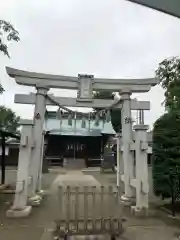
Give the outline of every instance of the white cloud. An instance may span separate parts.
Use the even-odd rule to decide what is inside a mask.
[[[121,0],[61,0],[57,1],[53,0],[33,0],[29,1],[19,0],[5,0],[0,10],[1,19],[10,20],[20,33],[21,40],[17,45],[16,43],[10,44],[9,49],[11,56],[10,60],[1,54],[0,59],[0,79],[6,91],[0,99],[3,104],[12,108],[22,117],[32,117],[34,109],[30,106],[13,104],[13,97],[15,93],[27,93],[33,90],[31,88],[19,86],[15,84],[14,80],[9,78],[5,71],[5,66],[11,66],[17,68],[40,72],[69,75],[76,75],[81,72],[93,74],[97,77],[123,78],[124,77],[153,77],[159,62],[166,57],[172,56],[180,54],[180,20],[158,12]],[[138,99],[151,100],[152,110],[146,114],[146,122],[151,124],[162,114],[163,110],[161,103],[163,100],[163,90],[158,86],[152,89],[148,94],[135,94]],[[73,91],[55,90],[50,91],[65,96],[71,96]]]

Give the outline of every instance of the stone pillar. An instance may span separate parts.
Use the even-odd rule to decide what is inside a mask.
[[[122,196],[122,200],[126,200],[128,201],[135,197],[135,193],[134,189],[130,186],[130,181],[133,177],[133,155],[130,149],[130,147],[133,141],[132,140],[132,128],[131,109],[131,100],[130,95],[131,97],[131,91],[128,89],[122,89],[124,90],[120,92],[122,103],[122,110],[121,114],[122,120],[122,133],[123,157],[124,177],[124,184],[125,194],[126,195]]]
[[[7,217],[13,218],[20,217],[25,217],[29,215],[31,211],[31,206],[27,206],[28,189],[29,183],[28,174],[29,176],[29,170],[31,158],[32,149],[33,145],[32,132],[33,121],[29,120],[22,120],[21,123],[22,127],[20,145],[19,151],[18,168],[17,174],[16,189],[15,197],[13,205],[10,210],[7,211]]]
[[[136,192],[136,206],[132,207],[133,210],[137,212],[148,209],[148,199],[149,189],[148,170],[147,152],[148,148],[147,135],[148,126],[146,125],[136,125],[134,126],[135,134],[135,142],[136,162],[136,178],[135,182]]]
[[[120,176],[124,175],[124,169],[123,156],[122,158],[123,154],[122,147],[123,149],[122,142],[122,133],[119,142],[120,140]]]
[[[43,194],[42,185],[42,168],[43,164],[44,150],[44,136],[45,134],[43,130],[42,138],[42,142],[41,151],[42,151],[41,155],[41,159],[40,159],[41,161],[39,167],[38,177],[37,190],[39,194]]]
[[[117,186],[120,186],[120,154],[121,150],[120,141],[120,134],[117,134],[116,138],[117,138],[116,142],[117,146],[117,174],[116,172],[117,176]]]
[[[37,86],[36,89],[37,89],[36,98],[35,108],[34,117],[34,134],[33,132],[34,140],[34,149],[32,153],[32,161],[30,171],[30,176],[32,180],[31,188],[29,198],[30,196],[29,200],[33,202],[33,200],[35,204],[38,204],[41,199],[41,197],[36,195],[36,189],[41,190],[38,188],[42,187],[38,183],[39,171],[43,170],[42,169],[42,165],[41,167],[42,162],[41,158],[43,157],[42,154],[43,134],[43,127],[45,118],[46,104],[46,96],[47,92],[49,89],[43,86]]]

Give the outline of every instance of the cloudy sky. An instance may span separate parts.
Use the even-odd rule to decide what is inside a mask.
[[[10,43],[9,48],[11,59],[0,53],[0,80],[6,91],[0,98],[1,103],[11,108],[19,115],[24,118],[32,118],[33,114],[33,106],[14,104],[14,93],[28,93],[35,90],[28,87],[18,86],[13,79],[8,77],[5,70],[5,66],[9,66],[25,70],[32,71],[56,74],[77,76],[80,73],[94,74],[97,77],[120,78],[135,78],[154,77],[154,72],[160,61],[167,57],[180,55],[180,20],[172,17],[123,0],[33,0],[29,1],[25,0],[7,0],[1,2],[0,15],[0,19],[9,21],[17,28],[20,33],[21,41],[18,43]],[[160,103],[163,101],[163,91],[160,86],[154,87],[149,93],[134,95],[140,100],[151,100],[151,111],[146,114],[146,123],[152,125],[155,120],[162,114],[164,110]],[[76,96],[75,92],[62,90],[51,90],[52,93],[63,96]]]

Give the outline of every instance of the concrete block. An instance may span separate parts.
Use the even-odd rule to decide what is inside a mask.
[[[39,206],[41,204],[42,198],[41,196],[37,195],[34,196],[29,198],[28,199],[28,204],[32,206]]]
[[[31,206],[27,206],[23,209],[13,209],[13,206],[11,209],[7,210],[6,215],[8,218],[24,218],[29,216],[32,210],[32,207]]]
[[[131,206],[131,211],[132,215],[134,215],[136,217],[147,217],[149,216],[148,212],[149,214],[148,208],[143,207],[141,208],[140,208],[136,206]]]
[[[141,142],[140,145],[140,149],[143,151],[148,150],[148,143],[146,142]]]
[[[131,206],[135,203],[135,198],[129,198],[123,195],[122,195],[120,199],[120,203],[124,206],[130,207]]]
[[[43,198],[43,197],[47,195],[47,191],[41,190],[37,192],[37,195]]]

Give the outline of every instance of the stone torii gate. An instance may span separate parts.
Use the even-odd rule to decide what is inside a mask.
[[[87,107],[106,108],[115,102],[112,100],[92,99],[92,90],[106,90],[114,92],[120,92],[121,100],[115,107],[122,109],[122,132],[123,154],[123,173],[120,180],[124,181],[125,190],[124,199],[129,200],[135,197],[134,187],[140,191],[142,190],[142,180],[144,176],[147,177],[147,170],[146,172],[147,163],[141,165],[140,160],[144,161],[145,155],[142,151],[147,149],[146,142],[146,131],[148,127],[145,125],[139,125],[135,127],[135,131],[139,132],[137,135],[137,143],[133,144],[132,129],[131,114],[131,110],[150,110],[150,103],[146,101],[131,100],[131,93],[142,93],[147,92],[158,83],[158,80],[153,78],[145,79],[109,79],[95,78],[91,75],[78,75],[78,77],[73,77],[29,72],[11,68],[7,68],[7,72],[10,77],[14,78],[18,85],[34,86],[37,90],[36,94],[25,95],[21,94],[17,94],[15,97],[15,102],[25,104],[35,104],[35,107],[33,123],[27,122],[21,123],[27,127],[24,135],[22,134],[21,146],[27,147],[29,151],[29,155],[27,156],[29,169],[27,171],[26,176],[22,177],[21,171],[19,171],[16,189],[17,189],[17,196],[22,190],[22,180],[31,185],[29,192],[25,194],[25,198],[28,196],[31,203],[40,201],[41,199],[36,193],[41,191],[42,154],[43,145],[44,143],[43,130],[44,118],[46,109],[46,105],[54,105],[52,101],[47,97],[47,93],[50,88],[57,88],[79,90],[79,94],[78,98],[66,98],[56,97],[51,95],[51,98],[57,102],[62,106],[81,107]],[[31,209],[23,204],[23,210],[17,203],[16,196],[13,208],[6,214],[11,217],[18,215],[28,215]],[[144,166],[144,171],[143,175],[136,169],[138,171],[136,175],[140,174],[142,177],[139,182],[134,180],[134,162],[132,150],[136,150],[136,166]],[[19,160],[19,164],[24,161],[24,154],[20,154]],[[143,201],[139,196],[138,200],[140,206]],[[28,143],[24,139],[29,136],[30,140]],[[139,148],[141,143],[141,150]],[[146,191],[148,191],[146,185]],[[27,133],[29,130],[29,135]]]

